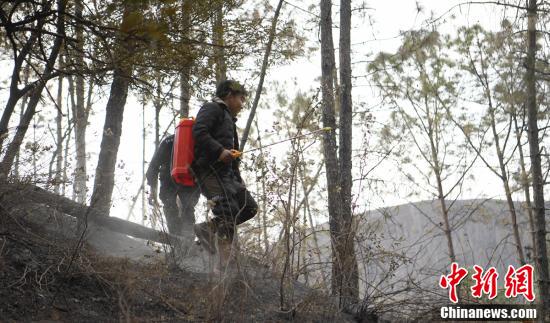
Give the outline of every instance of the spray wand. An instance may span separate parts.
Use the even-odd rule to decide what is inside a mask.
[[[272,146],[277,145],[281,143],[296,139],[305,137],[324,131],[330,131],[333,129],[330,127],[325,127],[308,133],[295,136],[278,141],[261,147],[260,148],[256,148],[242,152],[239,151],[235,149],[232,149],[231,152],[233,158],[237,158],[242,156],[245,152],[248,153],[261,149]]]

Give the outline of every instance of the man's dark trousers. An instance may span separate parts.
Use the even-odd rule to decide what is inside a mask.
[[[203,169],[198,172],[199,181],[201,189],[206,198],[212,202],[211,208],[214,215],[213,221],[216,225],[218,234],[223,237],[233,238],[235,226],[247,221],[256,215],[258,206],[251,194],[230,169],[219,170],[212,166],[210,170]]]
[[[163,208],[169,233],[173,234],[182,235],[184,231],[192,231],[193,225],[195,223],[194,210],[200,196],[200,190],[198,186],[184,186],[175,184],[171,181],[168,183],[161,181],[159,196],[163,204]],[[178,197],[180,201],[181,211],[177,205],[177,201]]]

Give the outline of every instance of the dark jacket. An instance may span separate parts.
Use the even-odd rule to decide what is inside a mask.
[[[155,187],[157,186],[157,179],[160,179],[162,185],[169,185],[173,184],[170,173],[171,169],[172,149],[173,149],[174,135],[169,135],[162,140],[154,154],[147,169],[146,176],[148,184]]]
[[[193,136],[195,140],[194,157],[194,168],[198,168],[199,172],[211,169],[213,167],[222,174],[233,174],[241,181],[240,174],[238,168],[239,161],[238,159],[229,164],[221,163],[218,159],[223,149],[238,149],[239,145],[238,137],[235,123],[237,119],[232,116],[229,109],[221,99],[215,98],[213,101],[205,103],[198,112],[193,129]]]

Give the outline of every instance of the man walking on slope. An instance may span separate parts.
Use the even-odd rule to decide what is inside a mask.
[[[157,194],[157,183],[160,178],[160,192],[159,196],[163,204],[164,213],[169,234],[182,235],[187,231],[191,233],[191,229],[195,222],[194,213],[194,209],[200,197],[200,191],[195,187],[189,187],[176,184],[172,179],[170,174],[171,168],[172,151],[174,140],[174,134],[164,138],[159,145],[152,158],[146,173],[147,182],[151,188],[151,191],[149,200],[150,204],[155,205]],[[179,199],[181,210],[177,204],[177,199]]]
[[[236,117],[242,108],[247,93],[240,83],[233,80],[224,80],[217,86],[216,95],[211,102],[205,103],[198,113],[193,129],[193,136],[195,141],[194,160],[192,167],[203,194],[207,198],[213,214],[213,219],[194,225],[195,232],[201,243],[212,255],[216,252],[215,239],[217,234],[221,263],[225,267],[229,261],[236,226],[254,217],[257,212],[257,204],[245,186],[240,175],[239,166],[240,159],[230,150],[237,150],[239,145],[236,127]]]

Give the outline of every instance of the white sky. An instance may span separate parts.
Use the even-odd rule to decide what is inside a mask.
[[[501,17],[494,6],[485,5],[454,7],[460,1],[418,1],[424,11],[417,12],[417,1],[393,1],[375,0],[366,2],[369,17],[361,18],[352,18],[352,62],[365,61],[371,53],[395,50],[401,42],[400,31],[421,27],[432,11],[434,17],[441,17],[446,20],[443,31],[451,31],[458,25],[481,23],[487,28],[492,29],[497,27]],[[117,168],[112,215],[125,218],[131,197],[135,195],[141,184],[142,150],[142,105],[138,103],[135,96],[130,96],[125,109],[123,133],[118,155],[120,164],[125,164],[123,168]],[[289,96],[300,90],[304,92],[316,87],[320,73],[320,57],[317,51],[312,57],[300,59],[290,64],[269,71],[266,80],[283,82],[294,79],[297,85],[288,88]],[[93,177],[100,143],[104,117],[102,112],[91,117],[87,140],[91,158],[88,164],[88,173]],[[363,103],[367,106],[375,106],[378,101],[366,78],[357,78],[353,92],[354,104]],[[495,176],[482,176],[477,184],[470,184],[472,191],[464,198],[474,198],[482,192],[493,196],[502,197]],[[388,193],[386,196],[369,197],[367,207],[371,208],[402,203],[408,201],[398,194]],[[146,159],[149,160],[153,152],[153,109],[148,105],[145,122],[149,130],[146,148]],[[353,75],[357,76],[366,74],[366,63],[353,64]],[[284,10],[289,10],[298,17],[309,18],[308,14],[285,3]],[[262,130],[271,127],[271,120],[264,111],[259,120]],[[388,112],[382,107],[372,111],[379,122],[383,122]],[[308,10],[310,1],[289,0],[290,4]],[[140,222],[139,218],[141,206],[137,201],[134,221]],[[96,103],[96,111],[101,111],[106,99],[104,98]],[[244,110],[239,125],[243,128],[248,110]],[[313,34],[308,40],[318,47],[317,35]],[[281,144],[272,151],[283,152],[288,146]],[[391,169],[380,169],[379,176],[392,173]],[[338,5],[333,8],[333,16],[337,25]],[[335,47],[338,43],[338,30],[334,29]],[[195,103],[190,114],[195,114],[200,106]],[[7,97],[4,91],[0,96],[3,106]],[[487,186],[498,188],[487,193]],[[91,190],[93,184],[93,178],[87,183]],[[454,22],[450,22],[452,14],[456,15]],[[164,121],[170,120],[170,116],[164,115]],[[355,0],[353,7],[358,6],[359,2]],[[486,170],[480,168],[485,175]],[[166,127],[166,121],[161,128]],[[28,137],[33,135],[29,132]]]

